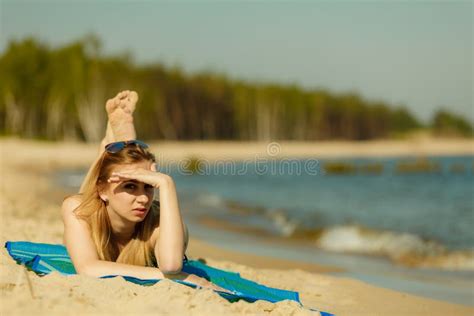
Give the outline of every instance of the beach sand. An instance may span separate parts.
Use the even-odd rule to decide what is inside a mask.
[[[231,304],[210,290],[197,290],[166,280],[149,287],[136,285],[119,278],[103,280],[82,276],[72,276],[66,277],[56,274],[40,277],[18,265],[10,258],[4,248],[0,255],[0,315],[48,314],[85,315],[109,314],[220,315],[264,314],[281,315],[315,315],[293,302],[286,301],[275,304],[261,301],[253,303],[239,302]],[[190,258],[204,258],[209,265],[238,272],[244,277],[266,285],[299,292],[301,300],[305,306],[341,315],[474,315],[474,308],[432,300],[377,287],[353,279],[334,277],[324,273],[338,268],[238,253],[227,249],[220,249],[191,237],[189,252]],[[37,142],[3,138],[0,142],[1,163],[0,212],[1,223],[0,242],[23,240],[51,243],[62,243],[63,228],[60,216],[60,206],[65,192],[51,181],[51,172],[63,168],[86,168],[98,150],[96,146],[86,144]],[[406,142],[382,142],[354,144],[344,143],[283,143],[279,144],[282,155],[292,157],[309,157],[362,156],[474,154],[474,141],[454,141],[444,140],[439,142],[422,140],[423,145]],[[192,143],[155,143],[152,147],[153,152],[163,155],[164,160],[171,161],[192,156],[213,160],[233,158],[238,159],[250,159],[256,155],[267,155],[266,144],[224,143]]]

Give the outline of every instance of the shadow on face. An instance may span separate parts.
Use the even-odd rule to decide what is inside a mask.
[[[134,179],[128,179],[115,183],[108,183],[105,190],[109,196],[109,201],[112,202],[122,203],[124,205],[131,203],[135,206],[140,205],[149,208],[153,200],[154,194],[154,188],[151,184],[144,183]],[[144,161],[145,162],[123,165],[118,165],[112,169],[112,172],[125,172],[123,171],[131,172],[138,171],[141,169],[150,170],[152,162]]]

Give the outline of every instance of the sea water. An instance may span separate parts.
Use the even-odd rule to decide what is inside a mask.
[[[396,260],[410,254],[421,260],[410,264],[435,265],[439,268],[474,270],[474,173],[473,166],[474,156],[458,157],[432,157],[427,160],[438,168],[428,171],[401,172],[397,168],[400,163],[411,160],[406,158],[366,159],[347,159],[339,162],[352,166],[357,170],[364,170],[364,166],[379,165],[378,173],[358,171],[334,174],[325,171],[326,161],[318,161],[318,169],[298,172],[297,165],[305,166],[306,160],[292,160],[293,169],[289,168],[288,161],[277,160],[265,162],[267,168],[259,166],[261,173],[254,164],[246,167],[245,171],[238,175],[238,170],[244,170],[242,163],[236,165],[234,171],[211,162],[192,176],[176,168],[170,170],[176,182],[183,203],[201,214],[237,225],[257,227],[272,234],[289,237],[297,236],[299,231],[305,231],[308,238],[313,238],[314,245],[320,248],[333,251],[383,255]],[[443,262],[434,259],[443,257]],[[284,163],[287,168],[280,168]]]

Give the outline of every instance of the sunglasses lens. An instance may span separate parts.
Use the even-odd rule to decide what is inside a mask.
[[[134,141],[123,141],[111,143],[105,146],[105,150],[110,153],[117,153],[127,146],[128,145],[133,145],[141,147],[143,149],[147,149],[149,146],[145,143],[141,141],[137,140],[132,140]]]
[[[130,142],[132,143],[139,146],[140,147],[144,149],[148,148],[149,146],[145,143],[141,141],[137,140]]]
[[[125,147],[125,143],[123,142],[117,142],[109,144],[105,147],[105,148],[107,152],[112,153],[116,153],[123,149]]]

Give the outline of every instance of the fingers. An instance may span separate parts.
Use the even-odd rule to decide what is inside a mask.
[[[234,294],[232,292],[228,290],[218,286],[212,283],[207,281],[205,284],[199,285],[197,286],[202,286],[202,287],[210,289],[216,291],[225,292],[230,294]]]
[[[126,176],[128,177],[133,176],[137,176],[150,174],[150,170],[149,170],[142,168],[136,168],[138,169],[130,170],[126,170],[116,171],[112,172],[112,175]]]
[[[214,286],[212,289],[217,291],[224,292],[228,293],[233,294],[232,292],[228,290],[218,286]]]
[[[196,276],[191,274],[185,281],[192,283],[198,287],[205,288],[217,291],[224,292],[231,294],[234,294],[230,291],[226,289],[216,285],[211,282],[210,282],[204,278]]]
[[[112,172],[107,182],[112,183],[116,183],[121,181],[132,180],[149,184],[157,188],[162,183],[167,183],[169,176],[151,170],[151,166],[150,169],[141,169],[118,171]]]
[[[116,176],[112,176],[108,178],[107,181],[109,183],[116,183],[121,181],[120,177]]]
[[[121,180],[128,179],[135,179],[135,178],[132,174],[128,174],[116,172],[113,172],[112,174],[107,181],[107,182],[112,183],[120,182]]]
[[[128,174],[123,172],[112,172],[112,176],[123,177],[128,178],[132,176],[132,174]]]
[[[134,171],[123,171],[121,172],[112,172],[111,176],[109,177],[108,182],[119,182],[125,180],[135,180],[140,182],[149,183],[149,177],[146,173]],[[145,172],[149,172],[151,171],[147,171]]]
[[[106,181],[109,183],[118,183],[122,181],[124,179],[118,176],[112,176]]]

